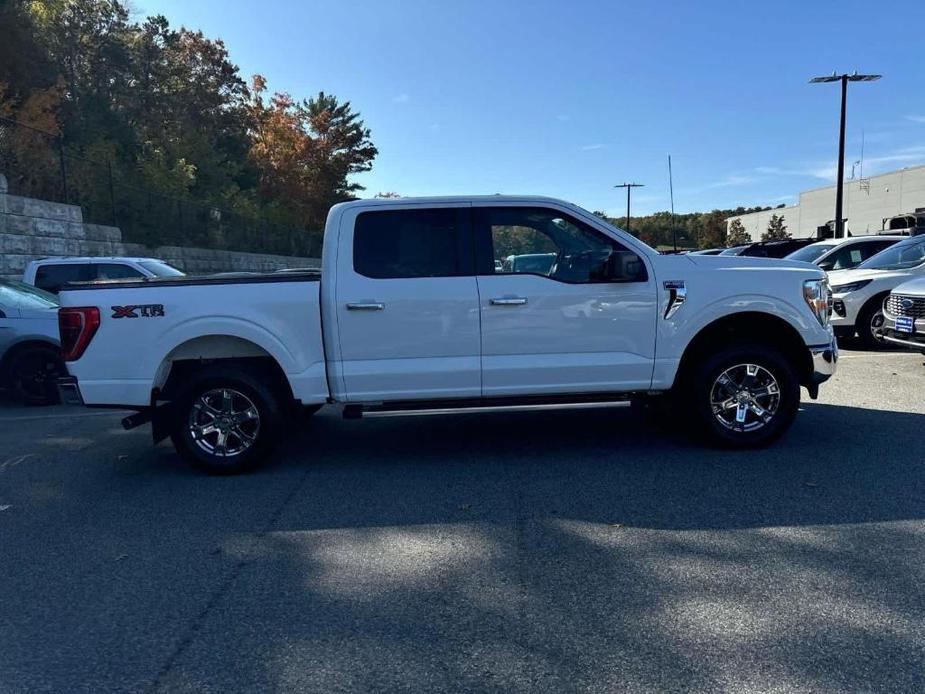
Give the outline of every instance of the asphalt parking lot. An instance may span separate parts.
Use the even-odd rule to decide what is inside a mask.
[[[254,474],[230,478],[207,477],[185,468],[167,443],[152,448],[146,428],[124,433],[117,414],[60,408],[30,409],[0,402],[0,692],[500,691],[925,691],[925,358],[918,354],[845,351],[838,374],[815,403],[807,400],[791,432],[775,446],[755,453],[707,450],[627,409],[372,418],[353,423],[325,410],[298,428],[274,463]]]

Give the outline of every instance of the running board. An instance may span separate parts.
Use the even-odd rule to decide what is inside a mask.
[[[518,411],[537,411],[567,409],[585,409],[607,407],[626,407],[646,395],[642,393],[634,394],[621,393],[616,395],[598,394],[590,394],[586,396],[554,397],[503,398],[431,401],[404,401],[370,404],[349,404],[344,406],[343,415],[344,419],[358,419],[364,417],[375,417],[479,413]]]

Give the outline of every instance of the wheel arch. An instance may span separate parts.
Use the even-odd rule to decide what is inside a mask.
[[[204,366],[214,364],[231,367],[236,367],[253,372],[258,372],[269,381],[277,395],[284,399],[293,399],[293,394],[287,377],[278,359],[262,346],[248,339],[231,335],[202,335],[183,342],[172,349],[164,358],[157,369],[153,386],[152,399],[169,399]]]
[[[857,323],[863,313],[868,310],[873,306],[878,308],[882,308],[884,300],[890,295],[892,290],[888,289],[884,289],[877,292],[867,299],[861,306],[857,313],[857,317],[855,321],[855,327],[857,327]]]
[[[811,379],[813,367],[812,358],[799,331],[785,319],[772,314],[758,311],[749,311],[736,313],[719,318],[702,327],[689,343],[682,355],[677,372],[675,384],[683,381],[691,372],[691,366],[720,346],[729,344],[734,341],[751,341],[777,348],[794,366],[800,383],[807,384]]]

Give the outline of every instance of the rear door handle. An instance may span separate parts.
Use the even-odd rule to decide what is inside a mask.
[[[507,306],[526,305],[528,302],[527,298],[519,297],[503,297],[499,298],[494,298],[490,299],[490,305]]]
[[[347,303],[346,306],[347,310],[354,311],[379,311],[384,310],[384,304],[376,302],[358,302],[356,303]]]

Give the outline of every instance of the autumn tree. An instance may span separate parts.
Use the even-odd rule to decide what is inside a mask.
[[[784,221],[784,215],[772,214],[766,232],[762,234],[762,241],[783,240],[791,238]]]
[[[57,114],[62,97],[62,86],[57,84],[47,88],[35,89],[24,99],[17,99],[9,94],[9,87],[4,83],[0,83],[0,116],[12,119],[28,127],[5,129],[3,158],[6,170],[2,171],[19,194],[39,198],[55,198],[60,181],[60,163],[57,138],[44,135],[60,136]]]
[[[751,242],[751,237],[746,230],[741,220],[736,218],[729,224],[726,236],[725,245],[729,247],[743,245]]]
[[[250,157],[259,174],[259,191],[264,197],[278,200],[291,209],[307,229],[322,229],[330,205],[354,198],[354,193],[363,189],[360,184],[347,180],[350,175],[369,170],[378,151],[370,139],[370,132],[348,102],[340,103],[336,97],[321,92],[314,98],[297,102],[288,94],[280,92],[266,98],[266,80],[258,75],[253,78],[248,104],[252,127]]]

